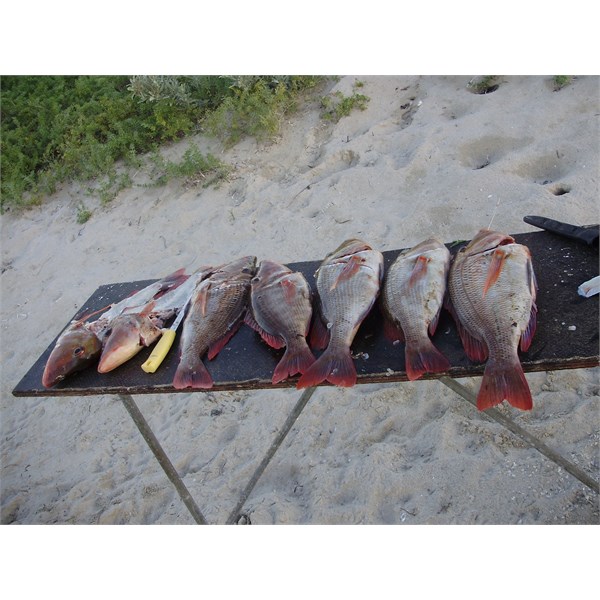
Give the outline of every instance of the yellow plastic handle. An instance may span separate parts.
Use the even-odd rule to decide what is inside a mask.
[[[171,329],[165,329],[160,339],[146,362],[143,363],[141,367],[146,373],[154,373],[163,361],[170,349],[177,333]]]

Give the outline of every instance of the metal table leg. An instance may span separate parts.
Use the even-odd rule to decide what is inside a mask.
[[[139,430],[142,436],[154,454],[163,470],[175,487],[180,497],[188,509],[197,524],[207,524],[206,520],[190,493],[160,444],[131,395],[120,394],[119,397],[123,404]]]
[[[304,391],[286,420],[282,428],[268,450],[265,456],[257,468],[243,492],[238,502],[227,519],[226,524],[232,524],[236,523],[241,509],[264,471],[277,450],[291,429],[293,425],[316,389],[316,387],[311,387]]]
[[[501,424],[528,444],[536,449],[542,454],[559,466],[563,468],[572,475],[589,488],[597,493],[600,493],[600,487],[598,482],[574,464],[552,449],[521,427],[511,419],[496,409],[491,408],[483,411],[483,414]],[[439,381],[457,393],[474,406],[477,407],[476,395],[463,385],[447,376],[442,376]]]

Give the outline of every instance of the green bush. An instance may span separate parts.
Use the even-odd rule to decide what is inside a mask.
[[[138,154],[149,152],[164,143],[203,129],[230,144],[245,135],[251,135],[261,139],[277,133],[283,114],[293,109],[296,95],[299,91],[316,85],[320,78],[305,76],[247,76],[235,77],[201,76],[176,77],[172,76],[10,76],[2,78],[0,91],[2,107],[1,138],[1,189],[0,210],[39,202],[42,196],[54,192],[57,183],[73,179],[86,180],[102,176],[109,178],[107,198],[120,184],[115,187],[115,162],[120,159],[131,165],[139,160]]]

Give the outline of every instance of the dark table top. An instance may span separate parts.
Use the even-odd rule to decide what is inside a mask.
[[[528,352],[520,354],[525,372],[590,367],[599,365],[599,310],[598,297],[584,298],[578,295],[577,288],[581,283],[599,275],[598,249],[543,231],[514,235],[516,241],[529,246],[539,287],[537,301],[538,311],[537,330]],[[52,342],[13,390],[14,396],[68,396],[189,392],[202,390],[175,390],[171,384],[178,363],[180,327],[173,347],[155,374],[147,374],[141,368],[153,348],[145,348],[135,357],[108,374],[99,374],[93,366],[70,376],[51,389],[43,388],[41,381],[44,367],[58,337]],[[267,346],[254,331],[244,325],[213,361],[204,360],[215,382],[212,391],[296,386],[296,376],[275,386],[270,383],[273,371],[284,350],[274,350]],[[394,345],[383,336],[382,317],[375,307],[360,327],[352,346],[359,383],[407,381],[404,365],[404,344]],[[453,319],[443,309],[433,342],[453,365],[447,375],[454,378],[482,375],[485,364],[473,364],[465,355]],[[123,298],[149,284],[152,280],[101,285],[68,322]],[[301,271],[315,290],[314,274],[321,261],[289,263],[290,269]],[[401,250],[383,251],[386,270]],[[464,244],[447,245],[454,254]],[[439,378],[442,374],[426,375],[422,379]]]

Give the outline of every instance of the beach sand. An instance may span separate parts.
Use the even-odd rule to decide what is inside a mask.
[[[324,93],[359,91],[370,98],[367,108],[332,123],[322,120],[317,100],[304,103],[283,125],[278,138],[263,144],[249,138],[226,150],[215,140],[196,135],[192,141],[234,167],[230,178],[217,188],[189,187],[176,180],[163,187],[143,187],[144,173],[105,207],[85,195],[86,184],[67,184],[37,209],[2,215],[1,334],[1,522],[29,524],[191,524],[193,519],[117,398],[106,396],[71,398],[14,398],[10,392],[79,307],[101,284],[157,278],[184,266],[188,270],[249,254],[282,262],[321,259],[347,237],[360,237],[381,251],[407,247],[433,235],[446,242],[470,238],[483,226],[514,234],[537,230],[522,221],[524,215],[537,214],[576,224],[598,223],[599,77],[578,77],[560,91],[552,91],[552,77],[503,76],[496,92],[480,95],[470,92],[467,76],[346,76],[328,86]],[[598,524],[598,495],[436,380],[412,383],[360,385],[350,389],[318,388],[242,508],[254,524]],[[138,396],[137,402],[209,523],[223,523],[298,398],[299,390],[252,391]],[[599,369],[574,370],[526,374],[534,399],[534,409],[526,414],[503,404],[500,410],[591,476],[598,479]],[[162,150],[166,158],[180,157],[190,142],[186,139]],[[77,224],[77,208],[82,200],[94,212],[89,222]],[[480,378],[460,380],[476,391]]]

